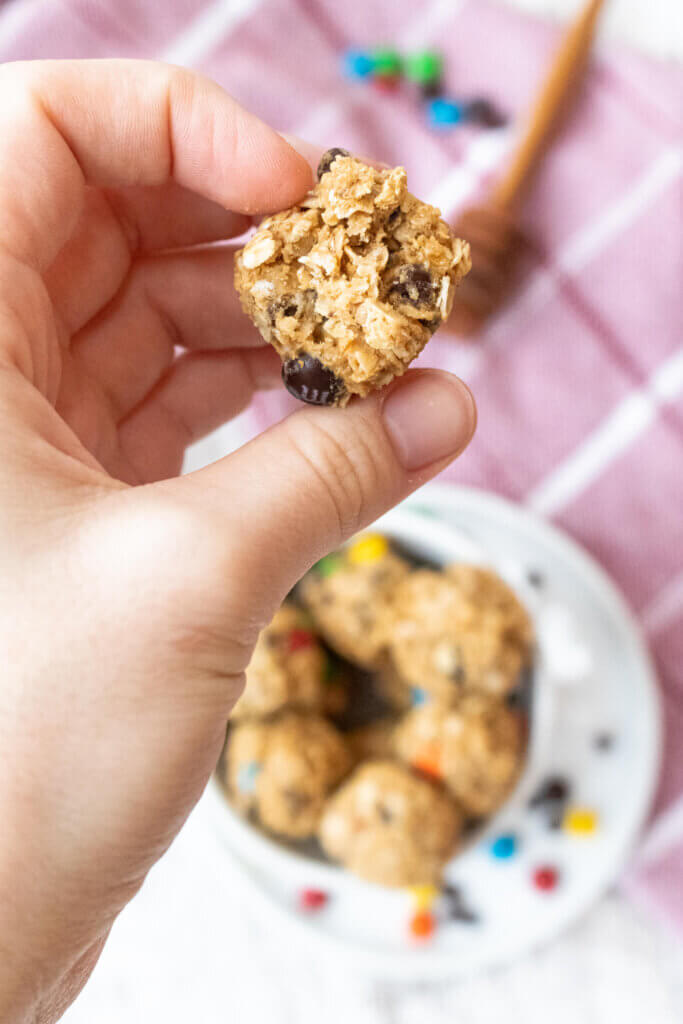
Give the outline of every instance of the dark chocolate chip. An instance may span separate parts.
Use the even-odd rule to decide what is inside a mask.
[[[406,302],[418,308],[433,305],[436,291],[435,284],[427,268],[420,264],[409,264],[401,267],[395,279],[390,286],[389,299],[396,303],[402,303]]]
[[[303,314],[312,315],[317,297],[315,289],[308,289],[304,291],[291,294],[286,294],[269,304],[267,312],[274,327],[277,317],[281,315],[291,317]]]
[[[529,806],[533,808],[551,805],[563,804],[568,800],[571,792],[571,787],[569,781],[565,778],[561,776],[550,776],[542,782],[529,801]]]
[[[501,127],[507,123],[507,117],[489,100],[485,98],[478,98],[467,103],[464,108],[463,115],[465,120],[475,123],[484,127],[493,128]]]
[[[533,700],[533,688],[532,677],[529,671],[525,671],[522,675],[516,687],[506,697],[506,702],[508,707],[523,714],[529,714]]]
[[[418,322],[428,329],[432,335],[437,330],[442,322],[440,317],[437,317],[431,320],[424,319],[420,319]]]
[[[350,153],[344,149],[339,147],[335,147],[326,151],[321,158],[317,170],[317,177],[319,181],[324,174],[328,172],[337,157],[349,157]]]
[[[435,78],[435,80],[421,84],[420,89],[420,94],[424,100],[429,100],[437,98],[443,93],[443,84],[441,80]]]
[[[298,356],[285,362],[282,369],[282,379],[287,390],[296,398],[309,404],[330,406],[338,403],[345,393],[345,387],[342,381],[316,358],[306,353],[300,353]]]
[[[279,315],[290,316],[295,316],[299,309],[299,304],[297,301],[298,296],[286,295],[279,299],[270,303],[268,307],[268,313],[272,324],[275,325],[276,320]]]
[[[460,888],[451,884],[445,884],[442,890],[442,894],[446,904],[447,914],[450,919],[465,923],[476,923],[479,919],[478,915],[467,906]]]

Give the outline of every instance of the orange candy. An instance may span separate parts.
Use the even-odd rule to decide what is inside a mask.
[[[413,768],[422,774],[435,779],[440,779],[442,775],[441,770],[441,750],[439,744],[434,743],[424,746],[412,763]]]
[[[435,929],[435,919],[432,913],[425,910],[415,912],[410,921],[410,931],[413,936],[420,939],[429,938],[433,933]]]

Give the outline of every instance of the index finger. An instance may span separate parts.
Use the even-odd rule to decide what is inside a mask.
[[[3,144],[0,154],[0,239],[13,255],[40,268],[49,264],[68,237],[80,212],[85,184],[104,186],[161,185],[171,180],[231,210],[251,215],[283,208],[299,200],[313,182],[309,164],[278,133],[244,109],[213,81],[183,68],[146,61],[109,60],[101,61],[48,61],[5,65],[0,72],[0,122]]]

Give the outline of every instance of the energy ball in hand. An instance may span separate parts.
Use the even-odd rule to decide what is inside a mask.
[[[436,209],[408,193],[405,169],[377,170],[337,148],[324,154],[318,169],[319,182],[300,205],[265,219],[236,258],[235,282],[244,310],[283,360],[283,380],[288,390],[301,401],[322,405],[345,405],[353,395],[364,396],[384,386],[407,369],[451,310],[456,284],[470,269],[469,244],[455,237]]]

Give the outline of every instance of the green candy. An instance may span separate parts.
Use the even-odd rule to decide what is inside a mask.
[[[423,85],[434,83],[440,79],[443,69],[443,58],[437,51],[423,51],[412,54],[405,58],[404,64],[406,77],[418,84]]]
[[[315,564],[314,571],[324,578],[328,577],[332,575],[341,568],[343,561],[342,557],[336,554],[331,554],[323,558]]]
[[[388,48],[379,48],[371,52],[371,57],[373,64],[373,75],[381,77],[397,76],[401,74],[402,68],[402,61],[398,52]]]

